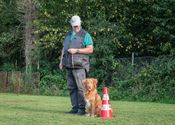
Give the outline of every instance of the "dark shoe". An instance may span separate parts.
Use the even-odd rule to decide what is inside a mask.
[[[86,114],[85,110],[77,110],[79,111],[75,114],[80,115],[85,115]]]
[[[68,112],[65,113],[67,114],[75,114],[79,111],[75,110],[71,110]]]

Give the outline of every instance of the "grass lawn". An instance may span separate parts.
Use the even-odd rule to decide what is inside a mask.
[[[159,103],[139,102],[116,101],[111,101],[111,105],[113,110],[113,118],[104,120],[100,118],[94,118],[90,117],[73,115],[69,114],[65,114],[65,112],[70,110],[70,101],[68,97],[43,96],[20,95],[0,93],[0,125],[175,125],[175,104],[163,104]]]

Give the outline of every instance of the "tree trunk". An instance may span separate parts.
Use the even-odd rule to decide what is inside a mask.
[[[33,21],[35,20],[37,16],[36,15],[36,9],[32,1],[33,0],[25,0],[25,7],[24,24],[25,26],[24,31],[24,35],[25,51],[25,57],[26,69],[26,73],[28,73],[32,71],[32,64],[37,61],[33,59],[34,54],[34,50],[36,46],[35,47],[34,41],[36,41],[36,37],[37,38],[35,34],[34,33],[35,29],[33,25]]]

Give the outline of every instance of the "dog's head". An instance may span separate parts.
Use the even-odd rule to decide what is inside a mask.
[[[85,91],[94,91],[92,90],[96,89],[96,85],[98,81],[97,80],[97,79],[92,78],[88,78],[86,79],[85,79],[82,81],[85,87]]]

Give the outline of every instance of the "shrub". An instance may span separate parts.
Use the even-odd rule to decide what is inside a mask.
[[[51,75],[47,75],[42,78],[40,82],[40,94],[47,95],[67,95],[67,86],[66,81],[61,74],[49,74]]]
[[[109,87],[110,91],[111,99],[117,100],[118,99],[131,100],[148,101],[165,102],[169,102],[174,103],[175,101],[175,59],[173,58],[164,58],[160,60],[158,60],[159,64],[156,62],[148,66],[141,70],[141,72],[136,76],[128,80],[122,81],[118,81],[113,87]]]

